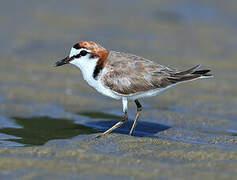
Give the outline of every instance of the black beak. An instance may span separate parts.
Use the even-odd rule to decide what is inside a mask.
[[[58,61],[55,63],[55,67],[60,66],[67,64],[71,61],[71,57],[70,59],[68,55],[67,57],[63,59]]]

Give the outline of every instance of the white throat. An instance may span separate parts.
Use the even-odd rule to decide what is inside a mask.
[[[93,74],[96,66],[97,65],[97,61],[100,59],[96,58],[92,59],[87,58],[87,56],[83,57],[79,58],[81,59],[76,59],[71,62],[71,64],[75,65],[76,66],[81,70],[84,80],[88,82],[89,85],[93,86],[93,84],[94,84],[96,80],[93,78]]]
[[[101,71],[96,79],[93,76],[95,68],[99,59],[100,58],[90,58],[91,56],[92,55],[88,54],[85,56],[81,56],[80,58],[72,60],[70,63],[76,66],[81,70],[83,77],[83,78],[90,86],[94,88],[99,92],[106,96],[108,96],[116,99],[120,99],[120,97],[112,92],[108,87],[105,87],[101,80],[101,78],[106,71],[105,67],[102,71]],[[72,48],[70,55],[70,57],[75,55],[79,53],[78,50],[76,50]]]

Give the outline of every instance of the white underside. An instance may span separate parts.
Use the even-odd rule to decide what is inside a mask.
[[[170,88],[174,86],[175,85],[172,85],[165,88],[163,88],[155,89],[139,93],[136,93],[128,95],[123,95],[116,93],[119,95],[122,97],[126,97],[127,99],[132,100],[138,99],[146,97],[150,97],[158,95],[164,92]],[[113,92],[115,93],[117,92]]]
[[[126,95],[121,94],[111,90],[109,87],[107,87],[102,83],[101,78],[106,71],[102,71],[102,72],[98,80],[93,80],[95,79],[88,81],[89,80],[84,78],[88,83],[88,84],[94,88],[99,92],[106,96],[116,99],[124,99],[133,100],[148,97],[156,96],[163,93],[167,90],[181,83],[178,83],[168,86],[165,88],[159,88],[143,92]],[[203,76],[204,77],[196,78],[199,79],[209,78],[211,77],[207,77]],[[195,79],[191,80],[188,80],[190,81],[197,80]],[[187,82],[189,82],[188,81],[184,81]]]

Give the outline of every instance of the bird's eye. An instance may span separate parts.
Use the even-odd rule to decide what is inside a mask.
[[[81,56],[85,56],[88,52],[84,50],[83,49],[80,53]]]

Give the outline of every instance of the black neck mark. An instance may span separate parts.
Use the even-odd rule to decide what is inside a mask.
[[[96,63],[98,64],[96,65],[93,73],[93,77],[96,81],[97,80],[99,75],[103,68],[104,64],[104,62],[100,63]]]

